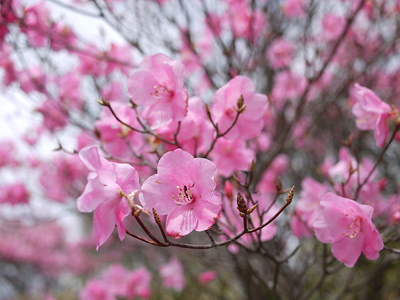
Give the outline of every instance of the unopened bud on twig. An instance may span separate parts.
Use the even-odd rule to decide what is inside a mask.
[[[241,213],[246,214],[248,209],[247,206],[245,199],[243,197],[239,191],[237,194],[237,208]]]
[[[244,100],[243,95],[239,95],[241,96],[238,98],[237,104],[237,108],[240,109],[242,108],[244,104]]]
[[[110,102],[105,100],[104,98],[100,98],[102,99],[98,99],[97,101],[100,105],[105,106],[110,106]]]
[[[245,110],[246,106],[245,105],[243,106],[242,107],[237,109],[237,112],[240,113],[241,113]]]
[[[258,204],[257,202],[255,205],[248,209],[247,210],[246,214],[249,215],[250,214],[257,208]]]
[[[293,185],[289,192],[286,199],[286,203],[289,204],[291,203],[294,195],[294,187]]]
[[[154,219],[157,224],[160,225],[161,225],[161,221],[159,216],[155,209],[153,208],[152,210]]]

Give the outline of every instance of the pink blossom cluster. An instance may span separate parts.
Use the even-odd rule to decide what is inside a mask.
[[[89,280],[79,294],[79,300],[114,300],[122,297],[125,299],[148,299],[151,295],[150,285],[152,280],[152,273],[144,267],[140,267],[132,271],[127,269],[121,265],[117,264],[113,264],[107,269],[101,273],[100,277]]]

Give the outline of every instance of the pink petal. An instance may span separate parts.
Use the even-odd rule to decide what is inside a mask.
[[[122,199],[117,207],[115,211],[116,219],[116,223],[118,234],[119,237],[121,241],[123,240],[126,234],[126,230],[124,226],[124,219],[130,214],[131,210],[125,198],[122,198]]]
[[[198,219],[193,210],[191,205],[182,205],[177,208],[171,213],[167,216],[166,225],[166,230],[167,234],[175,238],[179,238],[186,235],[190,233],[194,230],[198,223]]]
[[[362,229],[364,233],[365,238],[364,239],[363,252],[366,257],[367,258],[371,260],[376,260],[379,256],[379,252],[383,249],[384,245],[382,239],[382,238],[379,233],[376,229],[374,225],[371,223],[372,226],[365,225],[364,224]]]
[[[110,237],[114,229],[116,222],[116,218],[115,209],[119,202],[113,201],[108,201],[103,203],[98,206],[94,213],[94,233],[97,246],[96,250],[97,249],[104,244],[106,240]]]
[[[207,201],[201,201],[195,202],[194,211],[197,217],[198,221],[197,225],[194,229],[197,231],[202,231],[210,229],[215,222],[215,219],[219,217],[219,214],[222,208],[222,206],[220,194],[214,193],[213,197]]]
[[[107,185],[115,185],[115,174],[113,165],[105,159],[100,155],[97,147],[93,146],[90,146],[83,149],[78,153],[80,158],[89,170],[98,174],[100,182]]]
[[[103,199],[104,185],[99,182],[95,173],[91,173],[88,177],[88,182],[81,196],[77,200],[77,207],[79,211],[84,212],[92,212],[100,203],[104,201]]]
[[[190,176],[189,168],[189,164],[194,160],[193,156],[186,152],[180,149],[176,149],[178,150],[168,152],[160,159],[157,170],[159,175],[159,180],[173,183],[175,186],[183,183],[190,184],[192,180]]]
[[[159,85],[159,82],[154,78],[153,74],[147,71],[140,71],[132,74],[128,82],[128,90],[133,102],[140,105],[151,105],[156,103],[157,99],[155,95],[155,91],[154,87]]]
[[[127,164],[119,164],[113,163],[115,171],[116,177],[116,182],[121,188],[124,193],[129,193],[140,187],[139,180],[139,178],[137,172],[131,165]]]
[[[143,206],[149,210],[152,210],[152,208],[155,208],[158,214],[163,215],[169,214],[177,206],[173,200],[172,196],[177,194],[176,184],[169,184],[169,182],[164,182],[160,181],[158,173],[150,177],[143,183],[142,188],[142,192],[139,197],[140,201]]]
[[[383,147],[385,143],[389,132],[389,128],[387,122],[387,120],[389,116],[388,114],[380,114],[378,118],[376,129],[375,128],[374,136],[376,143],[379,147]]]
[[[355,264],[361,254],[363,246],[364,240],[364,234],[360,231],[355,238],[349,238],[344,236],[341,240],[332,244],[332,253],[337,260],[345,264],[347,267],[352,268]]]

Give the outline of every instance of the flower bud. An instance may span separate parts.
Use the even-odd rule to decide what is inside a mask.
[[[237,194],[237,208],[241,213],[246,214],[248,209],[247,206],[245,199],[243,197],[239,191]]]

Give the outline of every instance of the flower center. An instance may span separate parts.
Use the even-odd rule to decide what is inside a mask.
[[[179,186],[176,187],[178,191],[178,194],[176,198],[174,195],[172,197],[175,203],[179,205],[186,205],[192,203],[195,199],[190,189],[190,188],[194,186],[195,185],[185,185],[184,184],[183,189]]]
[[[170,91],[167,86],[166,84],[164,85],[155,85],[153,86],[154,92],[151,92],[150,94],[151,96],[160,97],[164,97],[166,96],[173,97],[174,93],[174,91]]]
[[[342,235],[344,235],[350,238],[355,238],[359,232],[360,231],[360,227],[361,219],[359,216],[356,216],[346,228]]]

